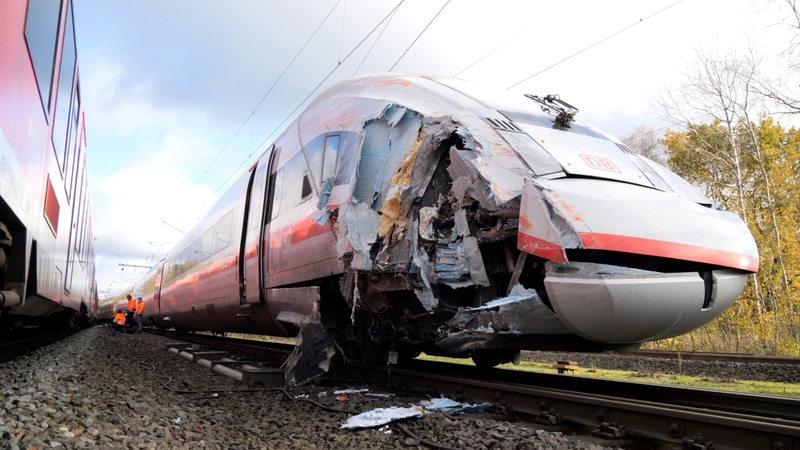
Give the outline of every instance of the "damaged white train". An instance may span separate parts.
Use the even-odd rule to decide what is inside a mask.
[[[637,347],[642,342],[679,335],[701,326],[721,314],[740,295],[748,275],[757,271],[759,262],[754,238],[738,216],[717,208],[694,187],[663,166],[631,152],[624,144],[575,119],[577,109],[555,97],[517,96],[458,80],[424,76],[388,74],[355,78],[333,86],[314,100],[190,233],[135,287],[134,295],[145,297],[154,324],[178,329],[302,336],[292,382],[303,382],[337,351],[356,359],[383,360],[394,351],[403,359],[421,352],[469,357],[482,366],[513,360],[521,349],[595,350]]]

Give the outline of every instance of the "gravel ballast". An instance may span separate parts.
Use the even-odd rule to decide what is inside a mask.
[[[149,334],[112,336],[107,328],[97,326],[80,332],[57,343],[12,360],[0,363],[0,449],[110,448],[119,449],[271,449],[364,448],[401,449],[431,448],[424,443],[433,442],[446,448],[557,449],[606,449],[608,442],[594,441],[589,437],[573,437],[557,431],[544,431],[537,425],[484,414],[454,415],[439,411],[425,411],[423,417],[405,420],[399,425],[353,430],[341,427],[352,414],[330,411],[311,404],[308,400],[333,408],[359,413],[377,408],[417,406],[424,398],[379,397],[359,394],[335,395],[333,387],[309,386],[286,391],[248,390],[241,383],[199,366],[166,350],[166,338]],[[401,431],[401,427],[411,432],[412,437]]]

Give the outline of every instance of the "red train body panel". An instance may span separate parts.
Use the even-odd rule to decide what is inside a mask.
[[[0,2],[0,267],[0,324],[7,328],[51,318],[64,319],[71,323],[78,318],[93,319],[97,306],[94,259],[88,196],[85,126],[78,84],[78,66],[71,1],[23,1]]]
[[[181,329],[288,335],[301,332],[304,342],[325,342],[350,354],[367,358],[393,351],[409,356],[419,351],[464,356],[489,364],[511,359],[521,348],[596,349],[625,347],[686,332],[716,318],[740,294],[748,274],[758,270],[758,255],[752,235],[736,215],[713,208],[710,201],[669,170],[631,152],[618,141],[574,119],[577,110],[554,97],[517,98],[457,80],[393,74],[357,78],[337,84],[318,97],[167,256],[162,266],[135,287],[134,294],[149,298],[151,317],[157,324]]]

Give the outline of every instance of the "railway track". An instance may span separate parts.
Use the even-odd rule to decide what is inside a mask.
[[[576,376],[539,374],[498,369],[487,370],[461,365],[455,372],[452,365],[428,361],[415,361],[410,366],[391,370],[391,381],[396,386],[410,386],[466,398],[503,404],[514,411],[528,415],[540,422],[549,424],[567,422],[592,427],[603,436],[650,438],[663,443],[683,445],[689,443],[695,448],[708,448],[713,444],[717,448],[778,449],[800,448],[800,399],[752,395],[581,378]],[[362,369],[366,379],[376,382],[385,377],[385,369]]]
[[[614,353],[621,356],[640,357],[682,360],[688,360],[712,362],[731,362],[780,364],[800,366],[800,358],[764,355],[725,353],[687,352],[653,350],[649,351],[639,351],[628,353]]]
[[[596,435],[607,438],[642,439],[654,445],[679,445],[685,448],[735,448],[800,449],[800,399],[756,395],[625,382],[601,380],[569,375],[555,375],[499,369],[488,369],[430,361],[415,360],[402,367],[367,367],[336,363],[330,375],[340,380],[355,380],[360,383],[446,396],[470,402],[490,402],[505,410],[526,416],[541,424],[587,427]],[[274,343],[233,340],[233,346],[239,349],[250,347],[250,354],[273,352]],[[180,335],[181,339],[190,338],[198,345],[206,345],[217,350],[226,348],[226,339],[200,335]],[[283,346],[281,351],[286,352],[292,346]],[[227,359],[214,354],[217,361]]]
[[[3,333],[0,339],[0,362],[9,360],[25,354],[41,347],[51,344],[76,332],[77,330],[68,331],[66,330],[53,330],[42,328],[26,328],[12,332]]]

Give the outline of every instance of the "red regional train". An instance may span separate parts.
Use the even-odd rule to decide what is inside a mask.
[[[631,152],[624,144],[576,119],[577,109],[555,96],[518,96],[459,80],[413,75],[386,74],[361,77],[336,84],[316,98],[169,254],[133,288],[134,295],[146,298],[148,315],[157,325],[177,329],[301,336],[294,373],[310,374],[336,351],[367,360],[406,358],[421,352],[466,357],[485,367],[516,359],[520,349],[620,349],[689,332],[720,315],[740,295],[749,274],[758,271],[758,252],[752,235],[737,215],[719,209],[692,185],[658,163]],[[307,377],[289,375],[290,381],[303,382]]]
[[[0,330],[33,324],[54,323],[72,326],[94,317],[97,303],[94,257],[88,196],[85,125],[80,96],[75,31],[71,0],[0,1]]]

